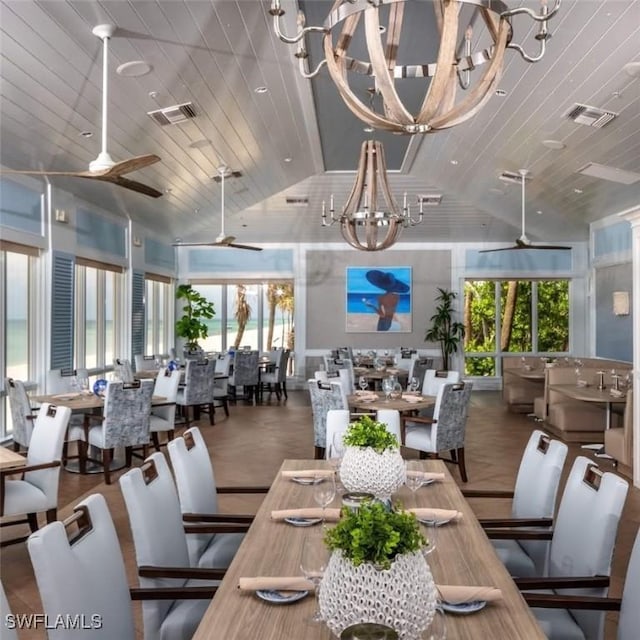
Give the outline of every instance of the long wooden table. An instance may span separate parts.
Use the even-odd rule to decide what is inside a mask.
[[[21,467],[26,465],[26,457],[8,448],[0,446],[0,469],[16,468]]]
[[[626,403],[626,395],[618,396],[612,396],[609,389],[599,389],[595,386],[580,387],[576,385],[566,384],[555,384],[549,386],[549,391],[555,391],[573,399],[585,402],[605,404],[606,409],[605,416],[605,429],[609,429],[611,425],[611,419],[612,405],[615,403]]]
[[[282,640],[286,639],[327,640],[334,638],[326,625],[307,623],[317,606],[312,596],[293,604],[274,605],[264,602],[252,593],[238,590],[239,577],[275,576],[301,576],[299,563],[303,538],[314,528],[297,528],[282,522],[271,522],[270,513],[275,509],[315,506],[312,487],[300,485],[281,477],[279,472],[264,500],[222,583],[204,616],[193,640]],[[424,506],[459,509],[464,514],[460,522],[439,526],[437,548],[427,557],[435,580],[438,584],[494,586],[502,590],[503,600],[491,603],[475,614],[458,616],[446,614],[449,640],[544,640],[545,636],[480,526],[473,512],[441,460],[424,461],[424,470],[444,472],[446,480],[423,487],[413,494],[405,487],[394,497],[401,500],[405,507]],[[312,460],[285,460],[281,469],[295,470],[328,467],[326,461]]]
[[[410,401],[403,398],[386,400],[384,394],[377,393],[378,399],[373,401],[365,399],[363,397],[356,394],[348,396],[347,400],[350,408],[359,409],[369,411],[377,411],[383,409],[397,410],[401,413],[411,411],[416,411],[434,406],[436,401],[436,396],[428,396],[416,395],[416,400]]]

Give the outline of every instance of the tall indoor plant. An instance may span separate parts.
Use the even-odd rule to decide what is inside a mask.
[[[434,615],[437,602],[435,584],[421,548],[426,544],[415,515],[396,509],[389,509],[380,502],[363,503],[355,512],[344,508],[339,523],[325,533],[325,541],[332,554],[320,586],[319,603],[321,617],[338,637],[346,627],[354,624],[372,622],[384,624],[397,630],[400,640],[417,640],[429,625]]]
[[[434,315],[430,318],[431,324],[425,335],[425,341],[436,342],[440,344],[442,358],[442,368],[449,371],[450,357],[457,352],[460,345],[464,337],[465,330],[463,323],[454,320],[455,308],[454,310],[453,303],[457,296],[456,292],[450,291],[442,288],[438,288],[438,295],[434,298],[438,304]]]
[[[198,340],[205,339],[208,335],[208,327],[204,320],[212,319],[215,315],[214,305],[189,284],[183,284],[178,286],[176,293],[176,299],[186,301],[182,308],[183,314],[176,322],[175,329],[176,335],[184,339],[186,350],[193,351],[199,349]]]

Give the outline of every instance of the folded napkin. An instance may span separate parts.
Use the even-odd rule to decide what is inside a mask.
[[[323,518],[322,508],[304,508],[280,510],[273,510],[271,513],[271,520],[283,520],[287,518]],[[324,514],[325,521],[338,521],[340,517],[340,508],[326,508]]]
[[[615,390],[617,389],[613,388],[610,391],[610,395],[614,397],[620,398],[624,397],[625,393],[624,392],[620,390]]]
[[[480,586],[435,585],[440,595],[441,600],[451,604],[458,604],[480,600],[490,602],[502,599],[502,594],[501,590],[493,587]]]
[[[358,398],[365,398],[372,397],[377,398],[378,396],[376,392],[365,390],[357,390],[356,389],[355,394]]]
[[[81,397],[80,393],[75,392],[73,393],[65,393],[52,396],[54,398],[52,399],[61,400],[70,400],[75,399]]]
[[[395,374],[399,373],[400,370],[396,368],[390,367],[389,366],[386,370],[387,372],[391,374]]]
[[[316,476],[330,476],[334,474],[334,469],[307,469],[305,470],[283,470],[280,475],[284,478],[312,478]]]
[[[268,590],[287,591],[293,591],[314,590],[315,588],[312,582],[303,577],[297,576],[291,577],[239,577],[238,589],[246,591]]]
[[[588,387],[589,385],[587,381],[585,380],[578,379],[576,385],[577,383],[577,387]]]
[[[403,394],[402,399],[410,403],[415,403],[419,402],[423,400],[423,398],[421,395],[407,394]]]
[[[441,521],[460,520],[464,514],[456,510],[432,508],[409,508],[407,511],[415,514],[418,519],[427,520],[433,520],[437,522]]]
[[[411,470],[407,472],[407,476],[419,477],[425,481],[431,480],[436,481],[443,481],[445,478],[445,474],[441,472],[430,472],[415,470]]]

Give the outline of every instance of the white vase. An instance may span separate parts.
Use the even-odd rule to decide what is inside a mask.
[[[357,567],[349,560],[343,557],[341,549],[333,552],[319,588],[318,598],[321,616],[333,633],[339,636],[344,629],[352,625],[365,622],[382,624],[394,629],[401,640],[417,640],[432,622],[437,602],[437,594],[431,573],[422,552],[398,555],[388,570],[382,570],[369,563],[364,563]]]
[[[405,465],[398,448],[388,449],[381,453],[377,453],[372,447],[346,447],[340,467],[340,480],[349,492],[362,492],[371,493],[381,500],[387,500],[396,491],[400,488],[405,481]]]

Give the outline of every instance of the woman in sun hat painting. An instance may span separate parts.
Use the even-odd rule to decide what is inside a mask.
[[[369,270],[365,275],[366,279],[372,284],[385,292],[377,297],[377,306],[363,298],[363,303],[375,310],[378,316],[377,331],[399,331],[401,327],[395,316],[396,309],[398,305],[400,293],[407,293],[410,289],[409,285],[397,279],[393,273],[376,270]]]

